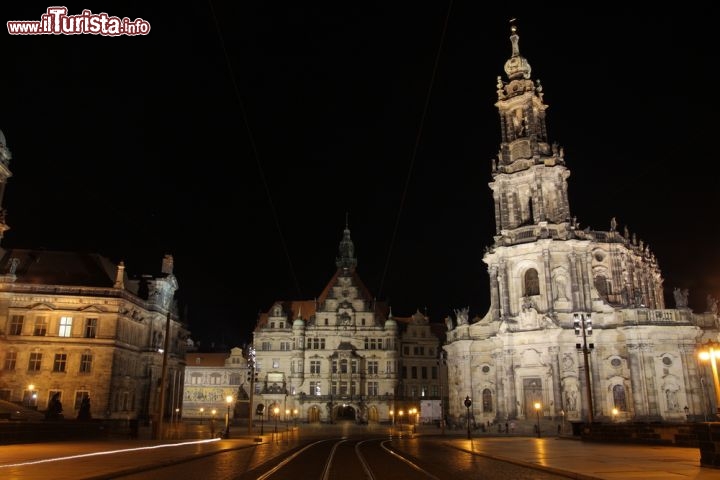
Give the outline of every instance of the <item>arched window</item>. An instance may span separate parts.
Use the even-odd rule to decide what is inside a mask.
[[[484,389],[482,393],[482,398],[483,412],[492,412],[493,410],[492,393],[490,389]]]
[[[536,269],[531,268],[526,271],[524,275],[524,296],[540,295],[539,282],[539,278],[538,273]]]
[[[613,386],[613,397],[614,407],[621,411],[627,411],[626,398],[624,385],[618,384]]]

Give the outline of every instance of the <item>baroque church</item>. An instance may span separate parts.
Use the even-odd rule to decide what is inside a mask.
[[[708,365],[698,361],[698,350],[707,340],[718,341],[717,301],[708,297],[708,312],[696,314],[687,307],[687,292],[675,291],[675,308],[666,308],[663,296],[663,277],[651,248],[626,230],[619,232],[614,218],[608,231],[580,229],[567,199],[569,171],[562,146],[548,138],[542,85],[531,77],[531,66],[521,54],[515,25],[511,28],[511,56],[503,66],[507,79],[497,78],[497,102],[501,131],[500,149],[492,164],[492,190],[496,229],[492,245],[483,253],[490,280],[490,309],[483,318],[468,319],[467,311],[460,311],[455,319],[447,318],[448,409],[451,418],[462,420],[469,413],[476,422],[543,417],[575,421],[684,421],[691,418],[702,419],[714,410],[713,382]],[[473,400],[466,413],[465,398]]]

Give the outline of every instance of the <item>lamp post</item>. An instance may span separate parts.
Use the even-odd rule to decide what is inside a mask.
[[[587,336],[592,335],[592,327],[591,314],[579,313],[574,313],[574,326],[576,335],[582,335],[582,344],[576,344],[577,350],[582,350],[584,363],[585,382],[586,388],[586,394],[588,402],[588,423],[593,424],[593,407],[592,392],[590,380],[589,357],[590,352],[594,347],[594,343],[587,343]]]
[[[542,407],[541,403],[539,402],[535,402],[534,404],[534,408],[536,412],[537,419],[537,423],[536,427],[537,431],[537,437],[541,439],[540,422],[540,411]]]
[[[720,355],[720,343],[711,341],[704,344],[704,349],[700,350],[698,354],[698,358],[703,361],[709,361],[711,367],[713,378],[716,401],[715,405],[717,414],[720,414],[720,380],[718,374],[717,360]]]
[[[468,395],[464,400],[464,404],[467,410],[466,420],[467,426],[467,438],[471,440],[470,419],[470,409],[472,405],[472,401]]]
[[[37,393],[35,390],[35,385],[33,384],[29,384],[28,387],[29,396],[28,397],[28,407],[36,407],[37,405]]]
[[[402,418],[404,414],[404,412],[403,410],[399,410],[398,413],[399,418],[398,422],[400,431],[402,434]]]
[[[216,409],[212,409],[211,414],[212,414],[211,421],[211,437],[214,438],[215,436],[215,420],[217,412],[217,410]]]
[[[274,433],[276,434],[278,433],[277,422],[278,424],[279,411],[280,411],[278,407],[275,407],[273,411],[275,419],[275,424]]]
[[[562,422],[561,433],[564,433],[565,427],[565,411],[561,409],[559,413],[560,413],[561,417],[562,420],[560,421]]]
[[[203,424],[203,420],[204,408],[202,407],[199,409],[200,413],[200,422],[201,426]]]
[[[227,395],[226,398],[227,407],[226,422],[225,434],[224,437],[229,439],[230,435],[230,406],[234,399],[232,395]]]
[[[612,411],[613,424],[614,423],[616,423],[617,419],[617,415],[619,414],[619,410],[617,408],[613,408]]]
[[[297,428],[297,421],[298,413],[298,409],[294,409],[293,412],[294,427]]]
[[[415,433],[415,419],[414,417],[416,413],[416,409],[415,408],[411,408],[408,413],[409,422],[412,424],[412,433]]]
[[[289,429],[289,420],[290,412],[292,412],[288,409],[285,410],[285,415],[286,431],[290,430]]]

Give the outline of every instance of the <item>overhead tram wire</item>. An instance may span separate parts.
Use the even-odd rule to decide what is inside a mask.
[[[450,0],[443,26],[429,84],[413,149],[407,176],[401,196],[400,203],[393,230],[389,247],[378,290],[378,297],[381,297],[382,292],[386,276],[388,271],[393,249],[399,226],[400,220],[411,179],[414,165],[419,147],[422,134],[436,75],[449,20],[450,15],[452,8],[453,0]]]
[[[284,238],[277,213],[261,162],[257,145],[254,138],[245,107],[240,94],[238,85],[225,44],[224,38],[211,0],[208,0],[209,5],[218,36],[220,44],[232,82],[235,95],[240,107],[243,121],[248,133],[249,140],[261,179],[278,233],[283,251],[287,260],[292,278],[299,298],[302,298],[302,293],[289,252],[286,242]]]

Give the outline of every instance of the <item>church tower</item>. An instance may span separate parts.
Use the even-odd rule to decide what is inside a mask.
[[[620,420],[684,420],[683,406],[698,412],[702,405],[692,393],[698,389],[698,378],[693,350],[703,333],[698,325],[711,325],[710,318],[693,314],[680,294],[676,298],[676,309],[665,309],[661,269],[649,246],[625,228],[620,232],[615,218],[609,218],[609,230],[581,229],[569,206],[567,179],[571,176],[562,148],[548,137],[546,106],[540,81],[532,79],[530,63],[521,55],[517,27],[512,24],[510,39],[511,55],[503,67],[507,78],[497,77],[497,102],[501,130],[500,149],[492,164],[492,180],[489,185],[493,197],[496,231],[482,258],[487,265],[490,285],[490,308],[483,318],[458,311],[456,319],[446,318],[447,334],[448,395],[451,416],[465,416],[463,401],[468,395],[473,401],[473,417],[480,422],[532,418],[539,403],[544,417],[591,422],[616,409]]]

